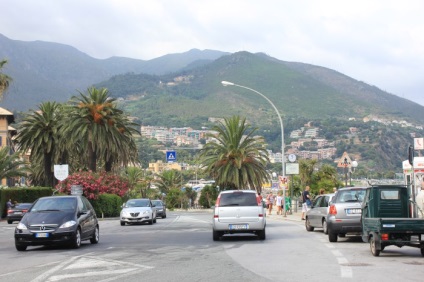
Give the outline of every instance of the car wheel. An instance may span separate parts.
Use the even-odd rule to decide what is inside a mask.
[[[306,218],[305,225],[307,231],[314,231],[314,226],[313,228],[310,224],[309,218]]]
[[[266,234],[265,227],[264,229],[257,232],[258,238],[261,240],[265,240],[266,238]]]
[[[77,228],[77,229],[73,237],[73,240],[71,244],[72,248],[78,249],[81,245],[81,233],[80,228]]]
[[[15,243],[16,250],[19,251],[26,251],[27,247],[26,245],[16,244]]]
[[[221,237],[221,233],[217,231],[214,231],[213,229],[213,240],[215,241],[219,241]]]
[[[380,254],[380,250],[377,250],[376,245],[376,241],[374,237],[375,236],[371,237],[370,242],[370,249],[373,256],[379,256]]]
[[[324,234],[328,234],[328,228],[327,223],[325,219],[323,219],[322,228],[323,228],[323,232]]]
[[[337,240],[338,234],[336,233],[332,233],[329,229],[328,234],[329,242],[337,242]]]
[[[7,220],[8,225],[9,224],[12,224],[14,222],[11,220]]]
[[[91,243],[93,244],[97,244],[99,241],[99,228],[100,227],[96,226],[95,230],[91,239],[90,240]]]
[[[148,222],[150,226],[151,225],[153,224],[153,219],[150,219],[152,220],[148,220],[150,221]]]
[[[424,256],[424,248],[421,248],[420,251],[421,251],[421,255]]]
[[[166,218],[166,214],[165,214],[161,216],[163,217],[161,218]]]
[[[157,221],[156,216],[153,220],[153,223],[156,223]]]
[[[125,226],[125,221],[120,221],[120,225],[123,226]]]

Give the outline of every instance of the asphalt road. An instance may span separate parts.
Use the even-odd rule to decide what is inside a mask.
[[[229,236],[218,242],[212,240],[210,212],[168,212],[168,218],[158,219],[155,225],[142,225],[120,226],[118,220],[101,220],[100,225],[100,242],[96,246],[85,241],[79,250],[56,247],[29,247],[26,252],[17,252],[14,246],[13,231],[16,224],[8,225],[5,221],[0,222],[0,281],[168,281],[336,281],[346,280],[355,281],[421,281],[424,274],[424,259],[421,255],[419,249],[389,247],[378,257],[372,257],[368,244],[362,243],[359,237],[340,238],[338,243],[329,243],[327,237],[321,231],[307,232],[297,215],[285,218],[273,215],[267,218],[267,239],[263,241],[258,240],[253,236]]]

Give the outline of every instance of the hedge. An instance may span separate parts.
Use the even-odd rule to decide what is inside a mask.
[[[98,196],[99,197],[95,200],[89,200],[92,205],[96,213],[97,217],[101,218],[104,217],[112,217],[119,216],[122,204],[122,200],[120,196],[113,194],[109,194],[105,193]]]
[[[0,217],[2,218],[7,215],[7,202],[10,198],[14,204],[14,202],[23,203],[31,203],[41,197],[48,196],[52,196],[53,192],[52,188],[48,187],[27,187],[23,188],[19,187],[13,188],[6,188],[0,189]]]

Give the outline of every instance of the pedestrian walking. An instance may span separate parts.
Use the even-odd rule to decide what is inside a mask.
[[[13,208],[13,204],[11,199],[9,199],[9,201],[5,204],[7,205],[7,209]]]
[[[275,198],[272,192],[271,192],[267,195],[267,196],[266,200],[267,198],[268,211],[268,215],[271,215],[272,209],[274,204]]]
[[[277,215],[282,215],[283,213],[283,208],[282,210],[283,202],[282,192],[280,192],[277,194],[276,201],[277,211]]]
[[[303,202],[302,206],[302,210],[301,219],[304,220],[305,220],[305,216],[306,212],[310,210],[312,205],[310,193],[309,194],[310,187],[308,186],[306,186],[305,189],[302,194]]]

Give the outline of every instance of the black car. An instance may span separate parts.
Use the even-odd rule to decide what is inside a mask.
[[[31,207],[32,203],[17,203],[19,204],[15,204],[15,206],[8,209],[7,212],[7,217],[6,217],[8,224],[12,224],[15,221],[20,221],[25,213],[27,212],[30,207]]]
[[[18,251],[24,251],[30,246],[60,244],[67,244],[74,248],[79,248],[82,240],[90,240],[92,244],[97,244],[99,240],[99,226],[95,211],[87,199],[82,196],[72,195],[74,196],[59,196],[43,197],[38,199],[20,221],[15,230],[15,246]]]
[[[166,218],[166,207],[162,200],[151,200],[152,204],[155,205],[156,211],[156,216],[159,217]]]

